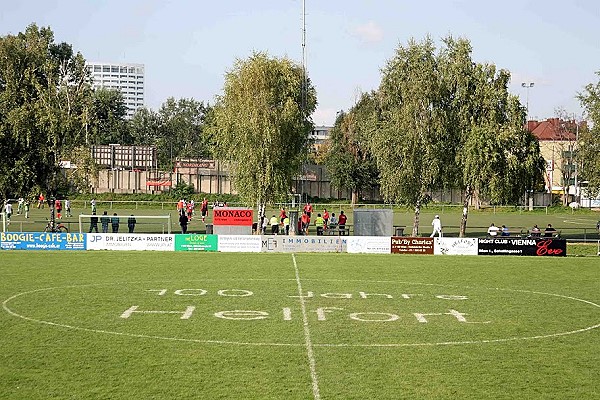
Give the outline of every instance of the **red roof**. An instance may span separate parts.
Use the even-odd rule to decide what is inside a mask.
[[[576,122],[572,120],[570,121],[565,121],[559,118],[550,118],[545,121],[541,121],[541,122],[533,120],[528,121],[527,128],[540,141],[576,141]]]

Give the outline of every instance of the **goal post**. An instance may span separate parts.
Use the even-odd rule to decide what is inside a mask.
[[[166,215],[155,215],[151,216],[147,215],[106,215],[98,214],[94,215],[90,214],[81,214],[78,216],[79,228],[79,233],[85,233],[90,231],[91,217],[97,217],[98,221],[97,225],[98,231],[102,232],[101,217],[108,217],[110,221],[108,224],[108,232],[112,234],[112,222],[113,218],[119,218],[119,233],[128,233],[128,220],[131,218],[135,218],[135,226],[134,233],[146,233],[150,234],[161,233],[171,234],[171,229],[172,219],[170,214]]]

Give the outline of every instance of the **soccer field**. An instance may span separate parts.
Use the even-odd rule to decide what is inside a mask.
[[[0,399],[159,399],[391,399],[410,398],[455,399],[515,398],[600,399],[600,272],[597,258],[564,257],[434,256],[333,254],[260,254],[198,253],[1,251],[0,256],[0,296],[3,308],[0,314]]]

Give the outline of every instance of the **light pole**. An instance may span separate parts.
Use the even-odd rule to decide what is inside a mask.
[[[526,101],[527,117],[526,124],[528,124],[529,118],[529,89],[533,87],[534,87],[534,82],[530,82],[528,83],[524,82],[520,85],[522,85],[522,87],[526,88]]]

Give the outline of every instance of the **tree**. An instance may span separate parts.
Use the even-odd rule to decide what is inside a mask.
[[[93,180],[98,178],[99,172],[99,167],[95,162],[88,146],[79,146],[71,149],[65,153],[65,158],[71,161],[71,162],[76,168],[70,169],[66,169],[64,173],[65,180],[63,190],[65,195],[72,192],[81,193],[89,193],[93,185]]]
[[[94,91],[93,97],[92,110],[91,134],[89,143],[102,145],[113,144],[129,145],[133,143],[133,139],[130,134],[127,119],[126,121],[127,110],[122,93],[118,90],[103,88],[99,88]]]
[[[313,127],[310,117],[316,106],[316,92],[306,77],[302,68],[286,58],[281,59],[270,57],[265,53],[254,53],[246,60],[236,60],[232,69],[226,73],[223,95],[218,98],[211,119],[213,136],[218,156],[229,165],[233,186],[249,204],[258,204],[261,211],[266,203],[284,199],[289,192],[293,177],[299,173],[302,162],[307,159],[309,135]],[[306,84],[306,93],[302,90]]]
[[[137,110],[129,122],[129,131],[134,145],[151,146],[156,145],[159,135],[160,123],[158,113],[146,107],[142,107]]]
[[[427,202],[433,189],[444,186],[444,161],[447,156],[444,152],[444,116],[440,107],[440,94],[435,47],[431,39],[427,38],[421,44],[411,40],[406,47],[399,46],[394,56],[382,70],[382,78],[378,94],[380,109],[380,124],[371,134],[370,148],[376,159],[380,175],[381,192],[386,200],[411,205],[415,210],[412,235],[418,236],[420,210],[423,203]]]
[[[579,131],[577,157],[580,168],[580,180],[587,180],[587,195],[591,197],[596,197],[600,195],[600,81],[595,84],[590,83],[585,87],[584,91],[578,94],[578,98],[586,112],[588,117],[591,122],[591,128],[585,127]],[[600,77],[600,71],[595,73]]]
[[[178,158],[203,158],[212,156],[212,146],[210,134],[204,128],[206,119],[211,107],[193,99],[179,99],[169,98],[161,107],[158,113],[158,133],[155,144],[157,145],[159,165],[173,168],[173,159]]]
[[[375,111],[376,107],[375,92],[367,94],[363,94],[359,102],[347,113],[340,113],[332,130],[328,141],[328,150],[325,157],[325,162],[333,185],[339,189],[346,188],[351,190],[352,196],[352,204],[356,203],[362,190],[374,187],[378,184],[378,172],[376,162],[369,149],[369,136],[375,123]]]
[[[431,190],[443,188],[461,188],[464,192],[464,205],[461,223],[461,236],[465,235],[469,204],[472,198],[482,196],[495,203],[515,202],[527,187],[531,189],[541,181],[544,165],[537,142],[524,128],[525,113],[517,98],[509,94],[507,88],[511,75],[505,70],[497,71],[493,64],[477,64],[471,58],[472,49],[468,40],[448,37],[443,40],[444,45],[438,53],[430,37],[419,44],[412,39],[406,47],[399,47],[394,58],[384,68],[378,95],[381,107],[379,127],[372,136],[371,146],[381,173],[381,186],[385,199],[412,205],[415,209],[412,235],[418,235],[420,206],[430,200]]]
[[[39,28],[33,23],[22,33],[0,37],[0,151],[3,161],[0,165],[0,196],[7,197],[28,194],[33,190],[44,190],[51,195],[56,191],[59,174],[59,164],[63,153],[84,142],[91,95],[91,89],[84,59],[79,53],[75,54],[70,45],[65,43],[55,44],[53,32],[48,28]]]
[[[537,188],[543,181],[545,163],[540,154],[539,144],[530,132],[525,129],[525,111],[516,96],[508,94],[508,84],[510,80],[510,73],[505,70],[497,71],[493,64],[476,64],[470,61],[471,47],[465,39],[456,41],[447,37],[446,42],[449,58],[446,65],[455,66],[445,75],[446,87],[451,100],[449,111],[449,129],[454,129],[453,135],[456,139],[456,169],[448,174],[456,178],[456,186],[462,188],[464,195],[463,213],[461,219],[460,236],[465,237],[470,202],[474,198],[477,205],[482,197],[496,204],[505,204],[516,203],[525,191]],[[461,64],[462,68],[455,67]]]

